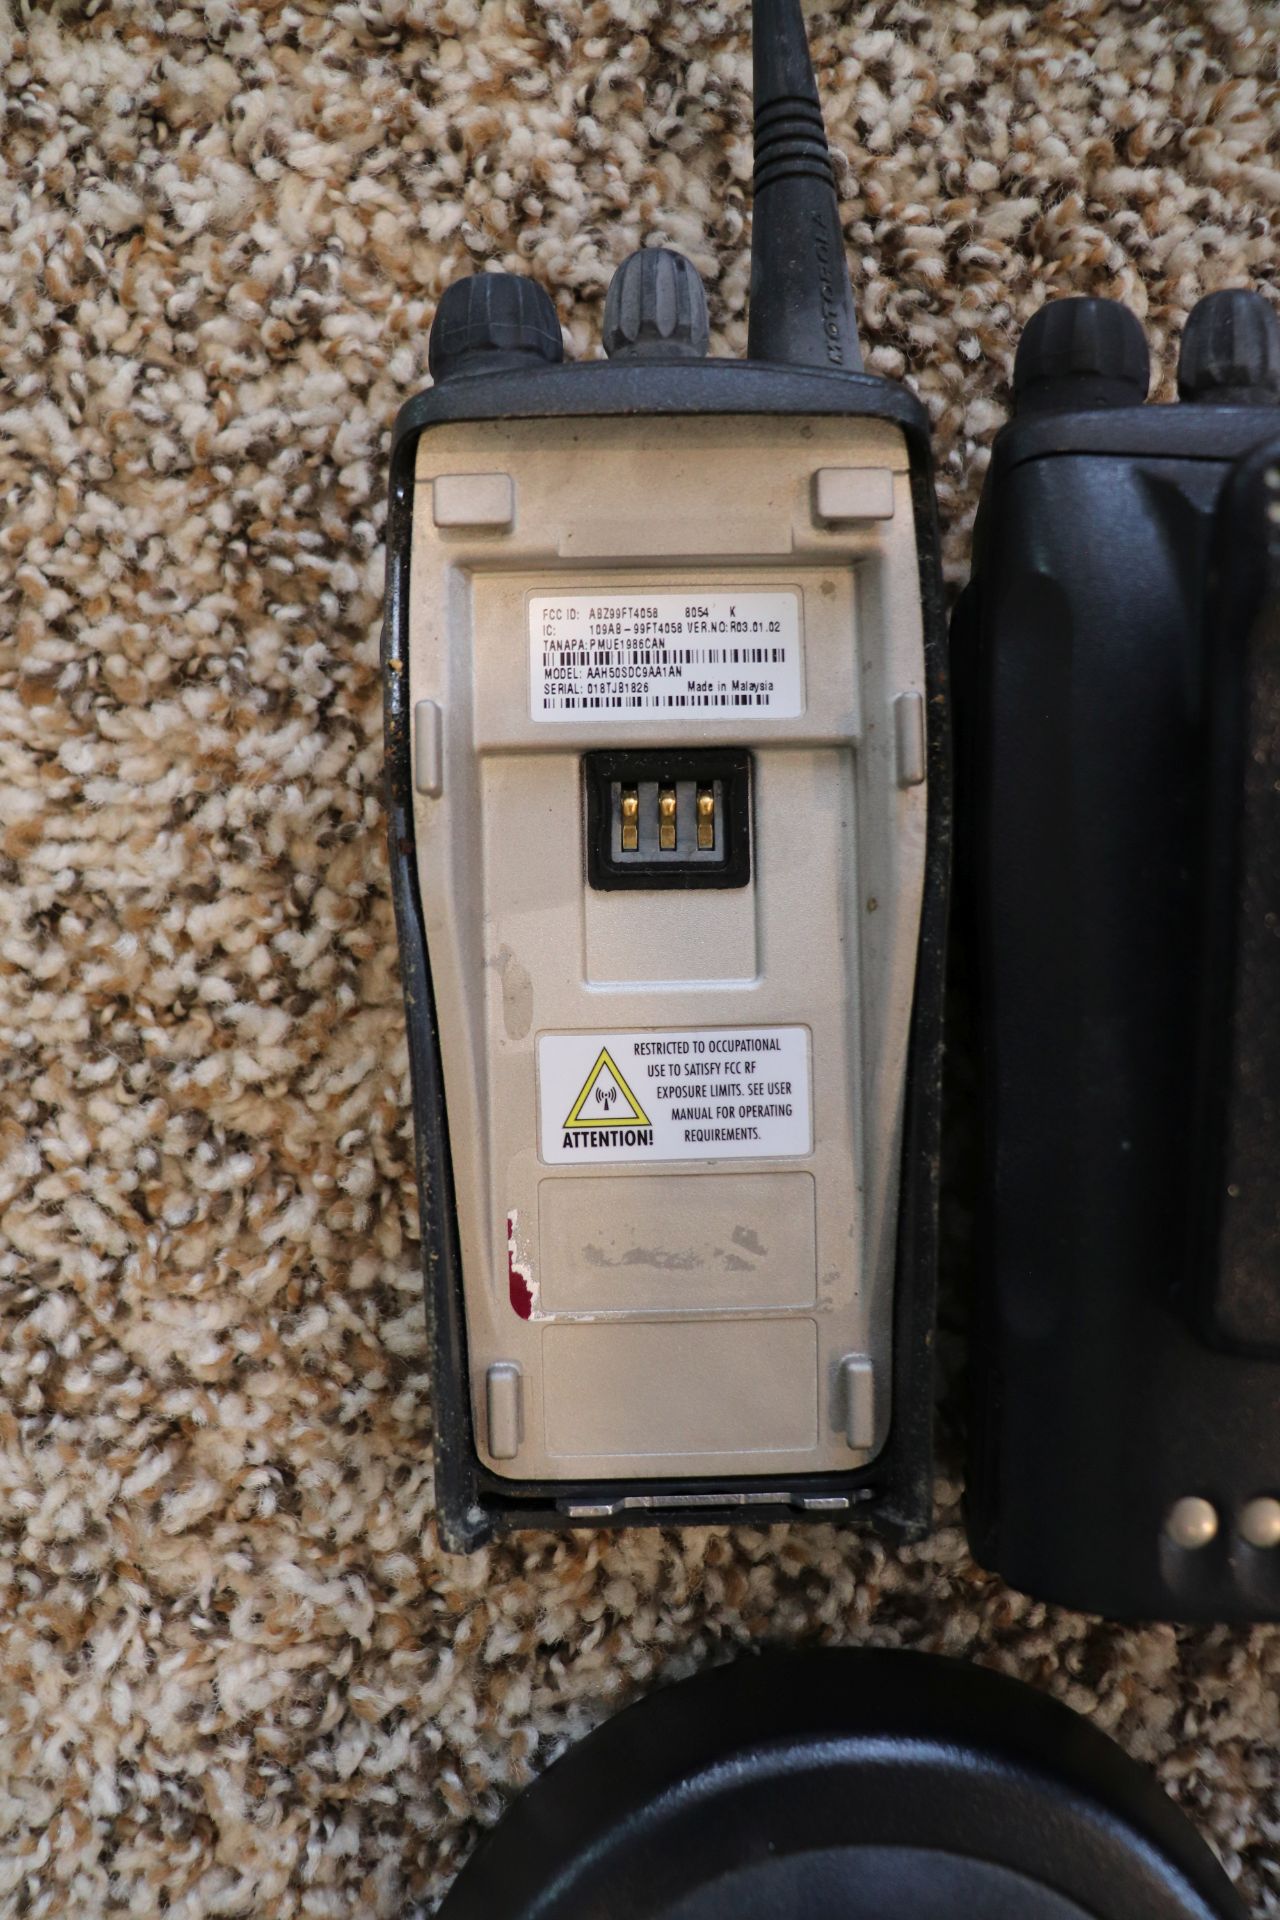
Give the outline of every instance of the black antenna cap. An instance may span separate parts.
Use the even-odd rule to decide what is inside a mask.
[[[671,249],[654,248],[635,251],[620,264],[610,284],[605,305],[603,340],[606,353],[613,358],[701,358],[706,354],[709,338],[706,296],[699,273],[688,259]]]

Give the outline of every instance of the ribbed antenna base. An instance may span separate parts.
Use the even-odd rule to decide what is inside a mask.
[[[834,176],[820,108],[817,103],[793,96],[776,100],[757,109],[754,120],[754,190],[756,197],[780,179],[798,176],[811,178],[834,190]]]
[[[753,359],[858,372],[862,364],[831,161],[798,0],[754,0],[754,200],[748,354]]]

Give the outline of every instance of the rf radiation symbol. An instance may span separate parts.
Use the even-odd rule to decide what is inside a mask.
[[[647,1127],[651,1124],[607,1049],[602,1048],[563,1124],[565,1130],[606,1128],[639,1125]]]

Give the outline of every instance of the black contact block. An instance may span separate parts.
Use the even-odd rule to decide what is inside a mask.
[[[598,890],[728,888],[745,886],[751,878],[751,754],[739,749],[600,751],[587,754],[583,761],[586,819],[587,877],[590,885]]]

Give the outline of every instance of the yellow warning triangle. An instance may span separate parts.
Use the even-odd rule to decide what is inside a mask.
[[[651,1124],[606,1048],[602,1048],[563,1125],[565,1129],[618,1127],[639,1124],[647,1127]],[[583,1109],[590,1096],[595,1110],[584,1117]]]

